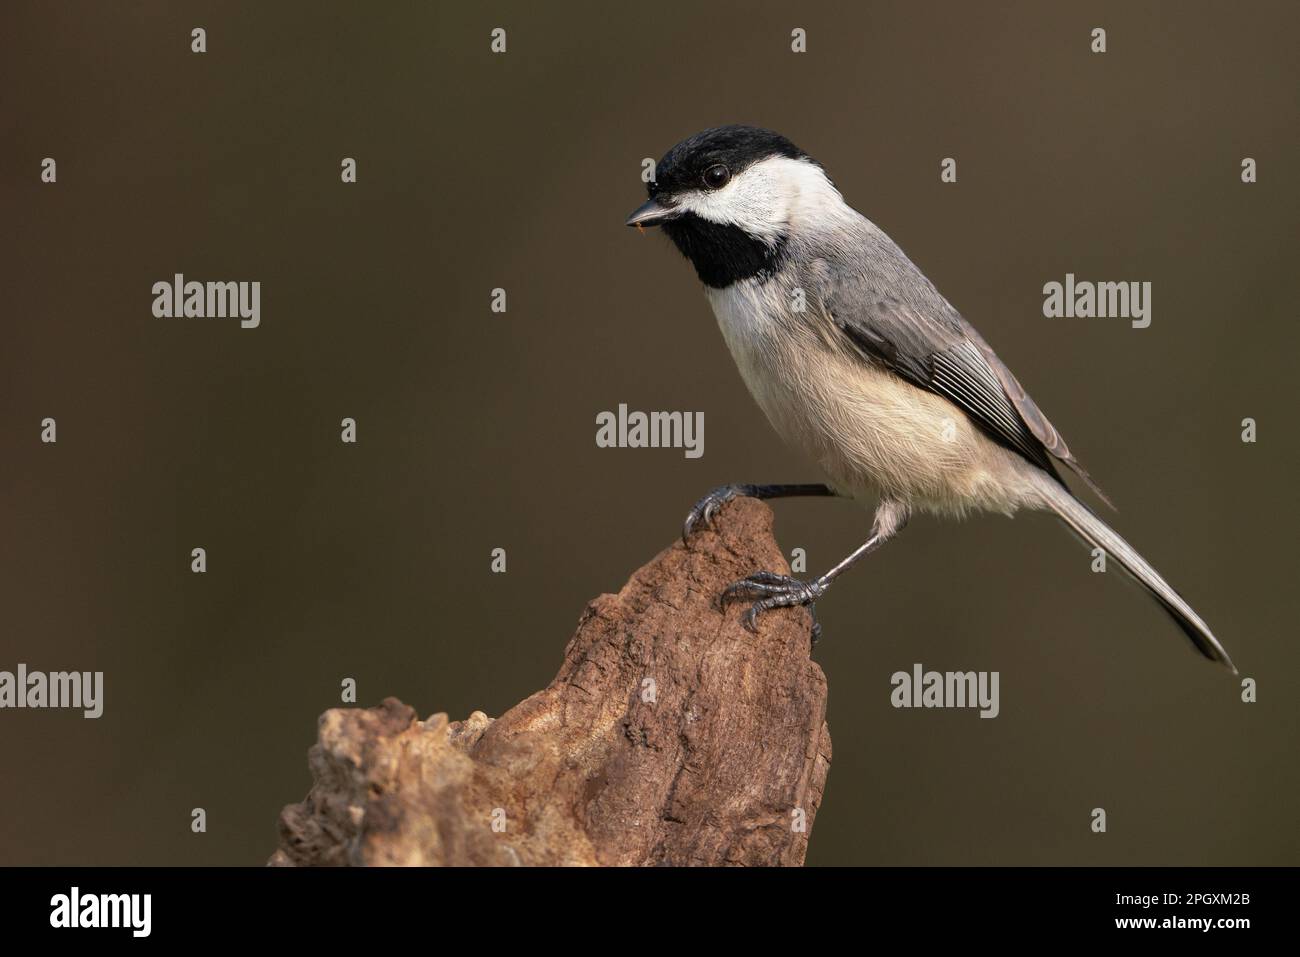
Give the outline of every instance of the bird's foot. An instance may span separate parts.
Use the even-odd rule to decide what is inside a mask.
[[[737,484],[729,484],[713,489],[704,496],[692,507],[683,525],[682,537],[684,542],[699,528],[712,526],[713,521],[721,507],[734,498],[752,495],[753,486]]]
[[[814,603],[826,590],[827,584],[819,580],[807,582],[788,576],[764,571],[753,574],[728,586],[722,593],[720,600],[723,607],[734,601],[757,598],[743,614],[741,620],[743,625],[751,632],[757,632],[757,620],[759,615],[774,608],[802,606],[808,607],[813,619],[812,643],[816,645],[822,630],[816,619]]]

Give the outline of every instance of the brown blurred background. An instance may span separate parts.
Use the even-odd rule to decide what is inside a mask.
[[[422,712],[498,714],[551,679],[584,602],[611,589],[673,538],[690,503],[723,481],[817,481],[815,468],[781,446],[744,390],[691,270],[660,236],[638,236],[622,219],[644,197],[639,165],[703,126],[742,121],[779,129],[823,162],[849,201],[886,229],[996,347],[1121,508],[1114,522],[1212,623],[1260,697],[1247,706],[1233,677],[1197,657],[1155,605],[1113,574],[1092,575],[1087,552],[1045,516],[916,522],[819,603],[835,757],[809,852],[810,864],[1300,864],[1295,549],[1297,9],[1284,3],[600,4],[447,4],[5,4],[0,16],[4,341],[0,354],[0,669],[104,670],[105,715],[0,711],[0,864],[262,863],[275,845],[278,809],[305,794],[316,718],[352,676],[364,706],[395,694]],[[891,709],[889,675],[912,666],[1001,671],[1001,715]],[[152,318],[151,284],[178,272],[197,280],[261,280],[262,325]],[[623,402],[635,409],[704,410],[706,454],[595,448],[595,414]],[[778,535],[819,573],[865,538],[870,515],[845,502],[778,502]],[[1070,272],[1082,279],[1152,281],[1153,323],[1042,317],[1042,285]],[[359,444],[339,442],[341,417],[358,419]],[[489,574],[489,552],[508,549],[508,574]],[[38,441],[43,417],[58,419],[58,445]],[[208,549],[207,575],[189,572],[192,547]],[[489,31],[507,28],[508,53],[489,53]],[[508,314],[489,312],[490,289],[508,290]],[[1108,29],[1108,53],[1089,52],[1092,27]],[[339,183],[345,156],[358,159],[359,183]],[[958,184],[940,183],[939,162],[957,158]],[[1259,161],[1259,183],[1240,183],[1244,156]],[[39,182],[44,156],[58,160],[57,185]],[[191,808],[207,809],[208,833],[190,833]],[[207,54],[189,52],[194,26],[207,29]],[[792,28],[807,30],[808,53],[790,53]],[[1107,834],[1090,833],[1090,810],[1108,812]],[[1258,420],[1258,443],[1239,440],[1245,416]]]

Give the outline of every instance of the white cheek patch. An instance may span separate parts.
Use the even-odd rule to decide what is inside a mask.
[[[733,177],[725,187],[717,191],[698,190],[676,196],[681,207],[711,222],[739,227],[749,234],[773,245],[785,233],[793,215],[810,201],[821,202],[820,196],[828,190],[838,196],[820,168],[810,161],[783,157],[771,157],[752,165]]]

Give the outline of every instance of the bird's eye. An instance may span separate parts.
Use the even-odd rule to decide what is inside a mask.
[[[730,178],[730,170],[724,165],[720,164],[716,164],[706,169],[703,175],[703,182],[707,189],[714,190],[719,189],[726,185]]]

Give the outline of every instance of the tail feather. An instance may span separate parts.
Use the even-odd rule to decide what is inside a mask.
[[[1081,502],[1064,486],[1043,473],[1039,485],[1047,505],[1077,534],[1095,547],[1103,549],[1109,559],[1117,562],[1162,605],[1202,655],[1211,660],[1221,662],[1236,674],[1237,670],[1223,647],[1206,624],[1174,588],[1128,543]]]

